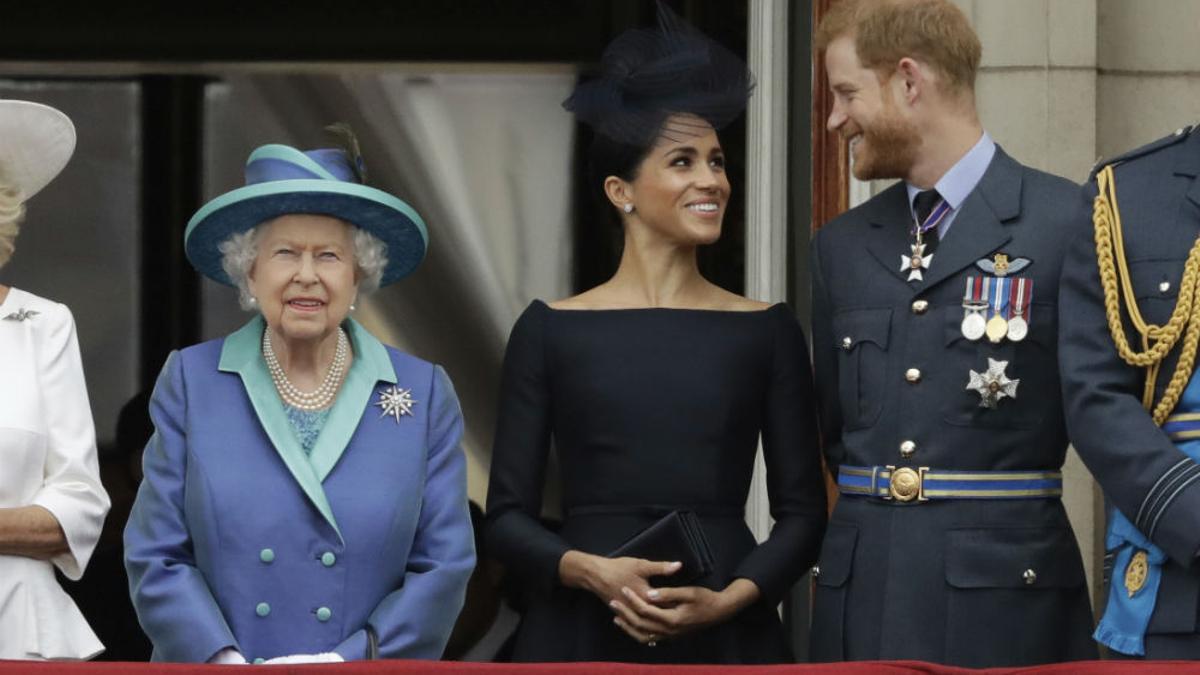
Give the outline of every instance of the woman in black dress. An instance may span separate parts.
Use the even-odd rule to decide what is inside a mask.
[[[622,35],[604,52],[602,78],[580,86],[564,105],[596,130],[592,171],[623,223],[625,242],[619,269],[609,282],[558,303],[533,302],[514,326],[506,355],[488,498],[488,537],[492,552],[528,584],[528,604],[517,635],[513,658],[518,661],[588,661],[756,663],[789,661],[790,653],[775,606],[815,560],[824,527],[826,502],[819,461],[808,352],[800,327],[786,305],[768,305],[726,292],[700,276],[695,249],[717,240],[730,191],[716,130],[742,112],[752,84],[746,68],[737,58],[660,8],[659,31],[635,30]],[[669,584],[678,562],[605,556],[673,509],[695,512],[714,553],[713,571],[683,587]],[[742,516],[761,432],[774,527],[768,540],[757,544]],[[559,458],[564,523],[555,533],[539,521],[549,449],[553,441]]]

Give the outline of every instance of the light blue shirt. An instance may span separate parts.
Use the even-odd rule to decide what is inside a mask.
[[[939,238],[945,237],[962,204],[980,181],[994,156],[997,145],[985,131],[978,142],[939,179],[934,187],[951,208],[949,212],[938,225]],[[910,210],[913,210],[913,200],[922,189],[906,183]]]

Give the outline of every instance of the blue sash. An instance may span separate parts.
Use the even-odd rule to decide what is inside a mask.
[[[1154,612],[1164,564],[1167,558],[1164,551],[1152,543],[1120,512],[1111,506],[1108,510],[1108,527],[1105,541],[1106,553],[1113,559],[1108,598],[1104,614],[1092,636],[1095,640],[1115,651],[1126,655],[1145,656],[1144,638],[1150,619]],[[1175,411],[1163,425],[1162,429],[1177,445],[1180,450],[1194,460],[1200,462],[1200,369],[1193,375]],[[1125,584],[1126,573],[1133,558],[1139,551],[1145,551],[1147,567],[1144,584],[1131,594]]]

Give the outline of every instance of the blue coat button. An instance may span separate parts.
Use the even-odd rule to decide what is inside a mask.
[[[260,555],[259,555],[261,562],[269,564],[275,559],[275,554],[271,548],[265,548],[260,551]]]
[[[330,552],[325,552],[320,559],[322,564],[326,567],[332,567],[336,562],[336,557],[334,553]]]
[[[330,609],[326,607],[319,607],[316,612],[316,616],[319,621],[324,622],[328,621],[331,617],[332,613]]]
[[[265,617],[270,614],[271,608],[269,604],[265,602],[261,602],[257,604],[255,611],[259,617]]]

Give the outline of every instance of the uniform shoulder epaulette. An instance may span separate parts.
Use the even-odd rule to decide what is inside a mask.
[[[1172,146],[1188,138],[1190,134],[1200,129],[1200,125],[1190,125],[1178,129],[1169,135],[1132,150],[1126,152],[1110,159],[1102,158],[1094,165],[1089,175],[1089,180],[1094,180],[1096,174],[1107,165],[1115,165],[1127,162],[1153,153],[1161,149]]]

